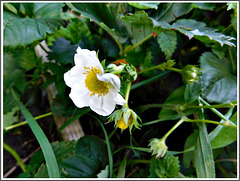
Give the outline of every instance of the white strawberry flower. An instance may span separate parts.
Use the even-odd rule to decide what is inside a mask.
[[[111,73],[104,73],[103,67],[98,59],[95,51],[90,51],[87,49],[82,49],[78,46],[77,51],[74,57],[75,66],[68,71],[64,74],[64,78],[66,85],[70,87],[71,91],[69,95],[72,100],[76,106],[80,108],[88,106],[95,112],[102,116],[106,116],[110,114],[114,111],[116,104],[121,105],[125,105],[125,99],[119,94],[120,88],[120,81],[119,77]]]

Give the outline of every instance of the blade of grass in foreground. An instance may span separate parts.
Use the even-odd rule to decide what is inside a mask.
[[[23,115],[27,121],[30,127],[39,143],[44,155],[46,161],[47,171],[48,169],[48,174],[50,178],[60,178],[59,171],[55,156],[51,146],[47,138],[42,130],[36,121],[28,110],[18,98],[14,90],[12,88],[12,94],[17,104]]]

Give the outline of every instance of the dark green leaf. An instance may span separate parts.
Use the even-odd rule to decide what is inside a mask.
[[[207,98],[210,102],[224,103],[229,102],[236,100],[237,100],[237,80],[236,76],[232,75],[232,66],[231,61],[225,58],[224,58],[220,60],[210,52],[205,52],[200,58],[200,65],[202,73],[203,81],[203,97]]]
[[[178,177],[178,174],[180,170],[179,160],[178,157],[176,157],[172,155],[168,155],[162,159],[157,159],[153,158],[151,159],[150,168],[150,173],[149,178],[174,178]]]
[[[171,104],[177,106],[175,107],[185,104],[184,94],[185,88],[185,86],[181,86],[172,92],[169,97],[165,100],[164,104]],[[160,112],[158,116],[162,121],[166,119],[163,118],[165,118],[169,120],[173,120],[181,118],[181,115],[180,115],[174,110],[164,107],[163,107]],[[192,113],[196,112],[196,109],[187,109],[184,113],[186,116],[189,115],[194,114]]]
[[[199,134],[199,131],[195,129],[193,133],[190,135],[188,137],[185,142],[184,146],[184,150],[186,150],[191,147],[195,145],[197,139]],[[192,151],[190,152],[184,152],[183,155],[183,164],[185,168],[189,168],[192,161],[193,163],[194,161],[194,152]]]
[[[33,17],[34,9],[34,5],[36,4],[32,3],[22,3],[23,6],[25,10],[27,17],[33,18],[31,17]]]
[[[79,46],[80,45],[71,45],[71,42],[63,38],[58,38],[54,43],[53,41],[53,45],[49,47],[52,51],[53,52],[48,52],[48,56],[49,60],[54,60],[58,63],[69,63],[73,64],[74,60],[74,56],[76,53],[76,51]]]
[[[209,134],[209,138],[211,141],[212,148],[216,149],[219,148],[224,147],[228,145],[237,140],[237,129],[236,129],[229,127],[224,127],[220,125],[219,125]],[[235,124],[237,124],[237,111],[231,118],[230,120]],[[224,122],[224,120],[220,121],[223,122]]]
[[[134,14],[127,13],[124,17],[121,17],[121,18],[125,25],[130,36],[132,44],[136,44],[149,37],[153,31],[153,23],[151,19],[146,12],[142,11],[139,11]]]
[[[155,20],[160,21],[170,22],[176,19],[176,18],[188,13],[189,12],[190,12],[192,8],[191,3],[161,3],[159,6],[158,10],[156,11],[151,15]]]
[[[200,79],[198,82],[194,82],[190,84],[186,84],[185,92],[184,93],[184,97],[187,103],[191,103],[197,100],[199,96],[200,96],[202,92],[202,88],[203,84],[201,76],[199,76],[199,80]]]
[[[4,15],[4,23],[3,30],[4,28],[3,35],[3,42],[5,47],[8,47],[13,48],[19,46],[25,46],[35,41],[39,41],[45,38],[47,34],[47,33],[52,34],[61,22],[59,19],[41,19],[21,18],[11,18],[6,20]]]
[[[170,59],[172,55],[175,51],[177,43],[177,35],[175,31],[169,30],[168,31],[164,31],[159,33],[157,36],[158,42],[161,49],[163,51],[165,55],[167,60]]]
[[[121,21],[119,21],[119,20],[116,8],[110,4],[102,3],[68,3],[69,6],[73,9],[79,12],[84,16],[85,16],[91,20],[94,21],[105,30],[114,37],[115,37],[115,39],[121,43],[123,43],[127,40],[128,36],[127,36],[125,27],[123,26]]]
[[[37,18],[48,18],[46,19],[53,18],[60,18],[60,13],[62,12],[62,8],[64,5],[64,3],[34,3],[34,17]],[[26,4],[28,4],[27,2]]]
[[[64,173],[66,177],[76,177],[80,178],[84,177],[85,178],[96,177],[98,173],[105,168],[108,162],[108,158],[107,147],[105,143],[100,138],[93,136],[84,136],[79,139],[76,146],[75,151],[75,155],[67,159],[62,165],[64,169]]]
[[[130,3],[127,3],[130,5],[139,9],[158,9],[158,5],[161,3],[155,2],[149,2],[151,3],[145,2],[134,3],[136,2],[132,3],[134,2]]]
[[[16,104],[12,96],[11,89],[13,86],[17,87],[20,92],[18,92],[19,96],[18,94],[19,98],[22,94],[25,88],[25,79],[23,76],[24,72],[22,68],[19,65],[13,58],[12,55],[4,53],[3,56],[3,100],[3,105],[4,105],[3,109],[3,113],[5,114],[10,111],[16,106]]]
[[[201,9],[206,10],[215,10],[213,9],[217,6],[216,5],[215,3],[194,3],[193,2],[192,7]]]
[[[199,178],[215,178],[215,168],[212,150],[211,144],[209,139],[208,136],[206,125],[203,123],[199,123],[200,127],[199,133],[199,137],[197,139],[195,151],[195,166],[198,179]]]

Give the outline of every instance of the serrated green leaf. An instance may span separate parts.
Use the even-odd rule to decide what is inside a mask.
[[[3,114],[3,129],[4,129],[9,126],[10,126],[15,122],[17,121],[17,116],[14,116],[16,112],[17,111],[19,110],[18,107],[16,107],[11,110],[13,111],[6,113],[8,114]]]
[[[149,178],[174,178],[178,177],[178,174],[180,170],[179,160],[178,157],[176,157],[172,155],[168,155],[162,159],[157,159],[153,158],[151,159],[150,168],[150,173]]]
[[[35,41],[39,41],[45,38],[47,34],[47,33],[52,34],[53,34],[56,28],[57,28],[61,21],[58,19],[40,19],[22,18],[18,18],[14,17],[16,18],[11,18],[7,20],[4,20],[3,33],[3,41],[4,47],[14,48],[18,46],[26,46]]]
[[[55,40],[58,38],[63,37],[67,40],[72,41],[70,42],[74,45],[79,43],[82,38],[82,37],[86,37],[88,40],[92,40],[92,35],[89,28],[85,22],[81,19],[75,19],[77,18],[73,19],[72,19],[70,23],[68,24],[66,28],[64,27],[60,27],[60,29],[55,32],[54,36],[52,36],[52,39]]]
[[[19,65],[27,71],[32,69],[37,66],[38,62],[38,59],[34,49],[34,47],[30,47],[32,48],[26,48],[14,51],[13,56],[13,57],[19,64]]]
[[[230,102],[236,100],[237,100],[237,78],[231,73],[232,71],[232,66],[231,61],[225,58],[224,58],[220,60],[214,55],[210,52],[205,52],[200,58],[200,65],[202,74],[203,82],[203,97],[207,99],[211,102],[223,103]]]
[[[35,173],[34,178],[49,178],[47,168],[45,164],[44,163],[42,164],[41,165],[38,170],[36,174]]]
[[[206,28],[206,24],[204,22],[200,22],[192,19],[182,19],[177,21],[171,25],[166,22],[157,21],[153,20],[154,25],[156,28],[172,29],[177,30],[181,33],[187,36],[188,36],[189,39],[193,38],[193,37],[205,43],[212,43],[217,42],[222,46],[225,44],[230,46],[234,46],[236,45],[230,41],[235,40],[235,38],[233,37],[227,36],[223,34],[219,33],[217,33],[215,29],[207,27]]]
[[[199,137],[197,139],[195,151],[195,166],[198,179],[199,178],[215,178],[215,168],[214,161],[211,144],[209,139],[208,136],[207,129],[205,124],[200,123]]]
[[[130,5],[139,9],[158,9],[158,5],[161,3],[155,2],[149,2],[151,3],[145,2],[134,3],[136,2],[132,3],[127,3]]]
[[[98,178],[108,178],[109,176],[109,165],[107,165],[104,170],[100,170],[102,171],[98,174],[97,175]]]
[[[179,20],[172,25],[172,27],[177,29],[182,33],[186,35],[191,39],[192,37],[196,38],[201,41],[206,42],[206,41],[210,42],[214,40],[221,44],[222,47],[224,43],[230,46],[235,46],[234,43],[233,43],[230,41],[235,39],[235,38],[219,33],[217,33],[215,29],[207,27],[205,23],[196,21],[197,20],[189,19],[182,19],[180,20]]]
[[[224,127],[220,125],[219,124],[209,135],[209,139],[211,140],[211,144],[214,149],[215,149],[227,146],[228,145],[237,140],[237,130],[233,128],[229,127]],[[237,125],[237,111],[231,118],[230,120],[235,124]],[[225,122],[223,119],[221,122]]]
[[[171,104],[176,106],[185,104],[184,94],[185,88],[185,86],[181,86],[173,91],[165,101],[164,104]],[[167,108],[163,107],[160,112],[158,116],[162,121],[167,119],[168,120],[173,120],[181,118],[181,115],[180,115],[174,110]],[[184,113],[186,116],[189,115],[194,114],[192,113],[196,112],[196,109],[187,109]]]
[[[98,173],[105,168],[108,162],[108,156],[107,147],[103,140],[95,136],[84,136],[79,139],[76,146],[75,151],[75,155],[65,160],[63,164],[62,164],[64,171],[65,176],[68,177],[88,178],[92,177],[96,177]]]
[[[156,20],[159,21],[170,22],[183,15],[186,14],[192,10],[192,4],[190,3],[161,3],[158,8],[158,10],[152,13],[151,16],[152,17]]]
[[[149,37],[153,31],[153,23],[151,19],[146,12],[143,11],[139,11],[134,14],[131,14],[129,13],[122,17],[121,18],[121,19],[124,23],[126,27],[130,37],[133,44],[136,44]]]
[[[162,51],[163,51],[165,55],[167,60],[171,58],[172,54],[175,52],[177,43],[177,35],[175,31],[169,30],[167,31],[160,32],[157,36],[157,39],[160,47]]]

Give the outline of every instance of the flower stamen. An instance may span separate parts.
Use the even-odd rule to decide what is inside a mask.
[[[95,93],[99,95],[97,96],[100,97],[101,95],[105,96],[109,91],[109,87],[108,82],[100,81],[97,77],[97,73],[99,73],[100,75],[101,71],[100,70],[95,68],[96,67],[92,67],[90,68],[84,67],[87,71],[87,73],[82,73],[85,75],[87,75],[85,80],[85,84],[88,89],[91,93],[90,96],[92,97]]]

